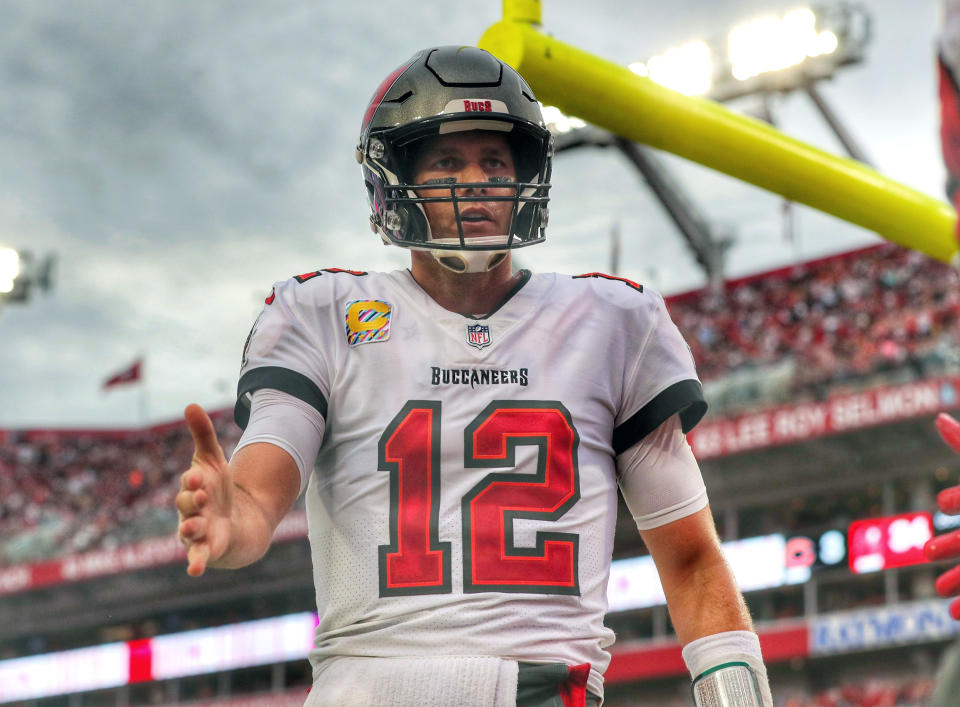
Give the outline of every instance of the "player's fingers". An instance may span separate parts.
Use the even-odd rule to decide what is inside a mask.
[[[950,597],[960,595],[960,564],[939,575],[935,583],[935,587],[938,594],[943,597]]]
[[[205,543],[192,544],[188,550],[188,562],[187,573],[191,576],[198,577],[204,573],[209,556],[209,546]]]
[[[178,511],[185,517],[193,516],[198,513],[206,504],[209,499],[208,494],[202,489],[195,491],[179,491],[175,499],[175,503]]]
[[[960,514],[960,486],[952,486],[938,493],[937,498],[937,503],[939,508],[943,513],[950,514]]]
[[[960,423],[947,413],[940,413],[936,420],[936,426],[941,436],[948,445],[957,452],[960,452]]]
[[[960,620],[960,599],[955,599],[950,605],[949,609],[951,617],[955,620]]]
[[[204,410],[198,404],[189,404],[185,410],[184,416],[195,445],[195,457],[203,459],[207,459],[218,462],[226,462],[224,454],[220,445],[212,422]]]
[[[199,489],[202,485],[202,474],[196,467],[192,467],[181,474],[180,481],[180,489],[193,491]]]
[[[960,530],[933,537],[925,543],[923,550],[928,560],[935,561],[956,557],[960,557]]]
[[[206,536],[207,521],[201,517],[190,517],[180,524],[180,533],[181,540],[191,543],[204,540]]]

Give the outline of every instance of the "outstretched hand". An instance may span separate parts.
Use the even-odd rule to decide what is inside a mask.
[[[181,475],[179,491],[175,499],[179,517],[178,536],[187,548],[188,575],[201,576],[208,565],[212,565],[224,555],[230,542],[233,483],[228,465],[211,420],[200,405],[190,404],[184,414],[195,448],[190,468]]]
[[[924,552],[928,560],[933,561],[948,559],[960,559],[960,529],[931,538],[924,546]],[[945,413],[941,413],[936,420],[936,426],[942,438],[951,448],[960,453],[960,422]],[[960,563],[939,575],[935,585],[937,593],[944,597],[960,597]],[[960,485],[955,485],[940,492],[937,497],[937,503],[941,512],[948,514],[960,514]],[[960,620],[960,599],[955,599],[950,606],[950,614],[956,620]]]

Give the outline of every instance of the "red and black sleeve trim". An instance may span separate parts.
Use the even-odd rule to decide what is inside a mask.
[[[245,429],[249,421],[250,404],[246,397],[248,393],[265,388],[276,389],[291,395],[311,405],[326,419],[328,408],[327,399],[317,385],[305,375],[289,369],[273,366],[266,366],[252,369],[243,375],[238,384],[237,400],[234,410],[234,418],[240,429]]]
[[[707,409],[701,385],[698,380],[688,379],[674,384],[665,389],[628,419],[613,430],[613,447],[615,454],[620,454],[644,438],[675,413],[680,413],[682,429],[686,435],[702,418]]]
[[[358,277],[369,275],[368,272],[364,271],[339,268],[324,268],[294,276],[293,277],[300,285],[325,273],[337,274],[338,273],[347,274]]]

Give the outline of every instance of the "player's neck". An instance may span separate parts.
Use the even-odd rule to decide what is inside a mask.
[[[412,251],[411,273],[416,281],[425,292],[443,308],[463,315],[478,316],[486,315],[496,309],[517,283],[517,278],[512,272],[510,256],[489,272],[463,274],[455,273],[440,265],[430,253],[422,251]]]

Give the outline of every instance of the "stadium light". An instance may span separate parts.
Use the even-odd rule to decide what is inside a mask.
[[[836,34],[829,30],[817,31],[817,16],[808,7],[786,13],[782,18],[770,17],[758,19],[735,27],[728,36],[728,54],[731,74],[735,79],[743,81],[767,72],[783,70],[799,64],[807,59],[834,52],[839,44]]]
[[[39,259],[29,250],[18,251],[12,247],[0,246],[0,305],[28,303],[37,291],[49,292],[53,284],[53,271],[56,261],[56,255],[51,253]]]
[[[814,81],[832,76],[837,67],[861,62],[870,34],[869,16],[861,6],[842,2],[828,6],[802,7],[778,16],[763,17],[737,25],[723,38],[691,41],[643,61],[628,64],[630,70],[659,84],[689,96],[701,96],[722,102],[751,94],[811,88]],[[583,126],[583,121],[564,115],[559,109],[547,106],[544,113],[545,120],[555,134],[562,134]]]
[[[572,130],[582,128],[586,126],[585,122],[578,118],[566,115],[556,107],[552,106],[545,106],[541,104],[543,118],[545,123],[550,131],[555,134],[561,134],[569,132]]]
[[[869,17],[861,7],[844,2],[833,5],[812,8],[802,7],[778,16],[763,17],[737,25],[725,38],[690,42],[643,61],[634,62],[628,65],[633,72],[686,95],[704,96],[721,102],[753,93],[805,88],[814,80],[831,76],[837,67],[862,61],[864,48],[870,36]]]
[[[720,102],[755,93],[807,89],[816,80],[831,77],[839,67],[863,61],[864,49],[870,38],[870,17],[862,6],[849,3],[838,3],[829,5],[799,8],[778,16],[763,17],[736,26],[727,36],[724,47],[714,46],[714,51],[723,54],[723,60],[718,59],[713,88],[708,96]]]
[[[14,280],[20,275],[20,257],[17,251],[8,247],[0,247],[0,294],[6,294],[12,292],[14,287]]]
[[[713,67],[710,47],[703,41],[695,41],[669,50],[663,54],[652,57],[646,62],[637,62],[630,64],[628,68],[639,75],[648,77],[659,84],[687,95],[706,95],[711,88]]]

